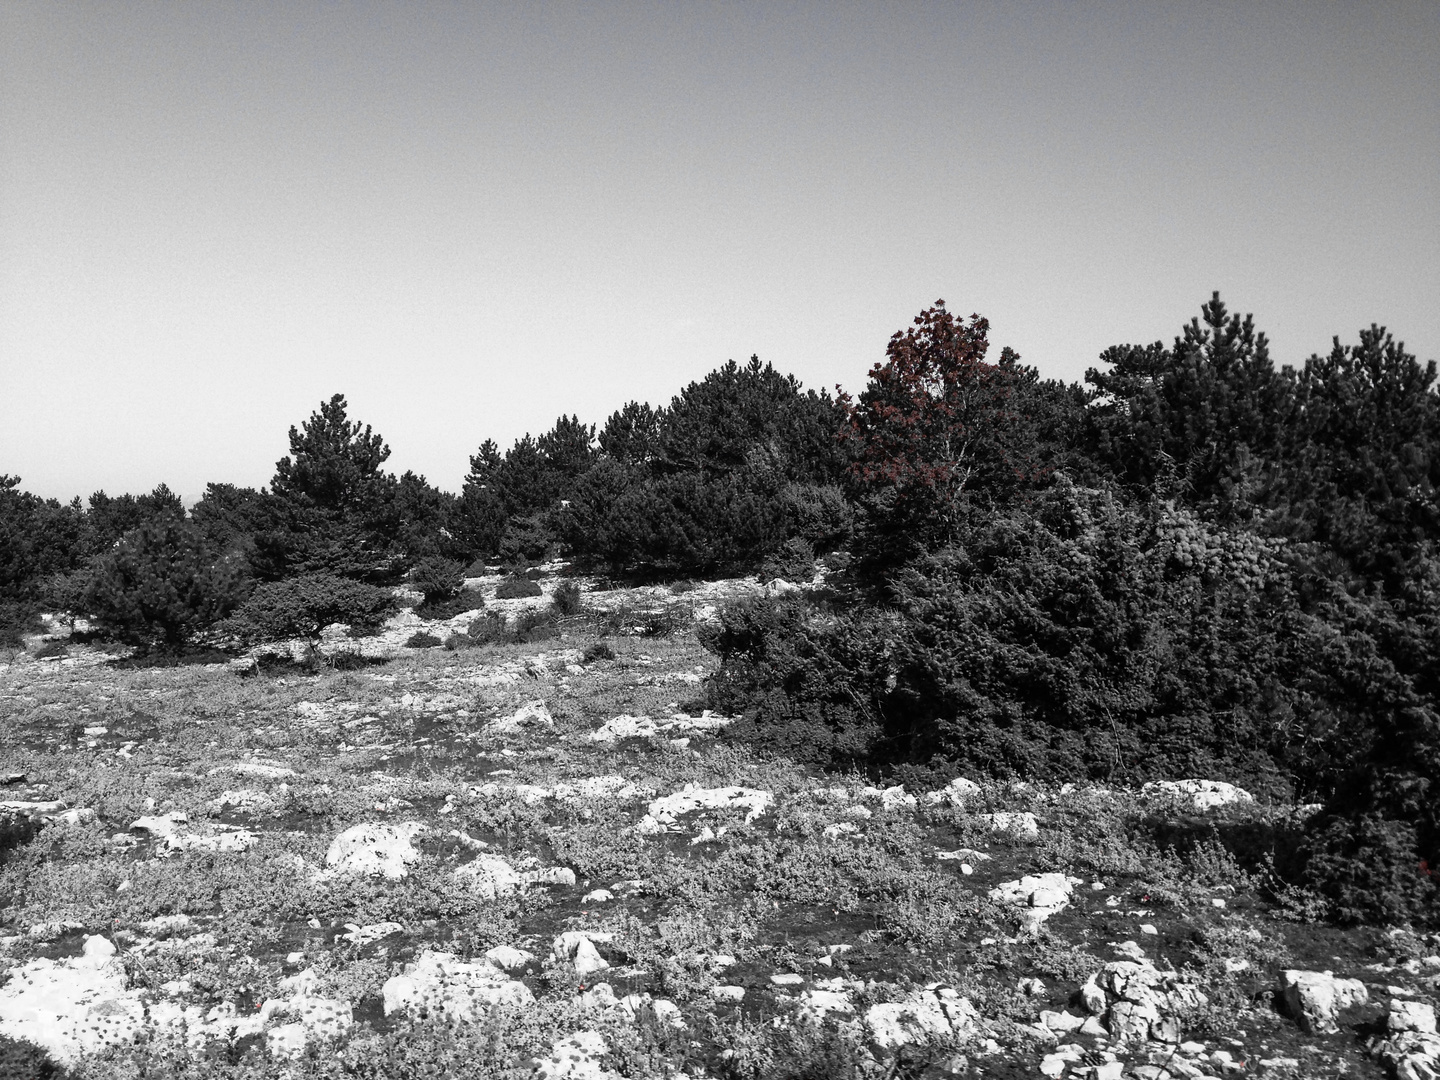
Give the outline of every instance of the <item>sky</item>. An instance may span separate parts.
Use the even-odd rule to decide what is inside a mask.
[[[1276,361],[1297,364],[1377,321],[1424,360],[1440,357],[1440,3],[834,3],[169,3],[0,0],[0,469],[44,497],[147,491],[163,481],[192,503],[210,481],[262,486],[288,449],[287,432],[337,391],[393,448],[387,467],[458,492],[477,445],[546,431],[562,413],[599,423],[630,399],[660,403],[727,360],[757,355],[813,387],[860,389],[890,337],[933,301],[990,319],[992,346],[1010,345],[1045,376],[1078,381],[1108,345],[1172,339],[1214,290],[1271,336]]]

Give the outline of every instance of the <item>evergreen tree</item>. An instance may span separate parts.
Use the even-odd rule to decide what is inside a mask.
[[[84,610],[99,626],[121,639],[149,647],[181,648],[199,631],[228,614],[244,597],[245,581],[238,559],[216,558],[199,527],[176,516],[161,516],[124,535],[112,551],[98,559],[83,600]]]
[[[297,573],[325,572],[363,579],[382,579],[395,576],[400,570],[400,521],[395,502],[397,481],[380,469],[391,453],[379,434],[348,419],[345,396],[336,394],[299,429],[291,427],[289,435],[291,454],[278,462],[266,504],[268,522],[256,539],[255,565],[262,578],[273,579]]]
[[[659,449],[659,433],[661,414],[647,404],[632,401],[611,415],[597,437],[600,452],[610,460],[627,465],[647,465],[655,459]]]
[[[1292,373],[1274,369],[1265,335],[1255,329],[1252,315],[1231,315],[1216,292],[1167,351],[1159,341],[1149,346],[1117,345],[1101,354],[1109,370],[1089,369],[1085,379],[1091,386],[1092,449],[1124,481],[1163,496],[1179,496],[1222,517],[1248,516],[1274,465],[1293,406]]]

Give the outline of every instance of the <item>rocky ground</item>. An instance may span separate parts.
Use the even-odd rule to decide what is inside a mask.
[[[408,610],[374,638],[328,634],[320,661],[303,642],[234,662],[151,667],[53,637],[0,662],[0,920],[0,1072],[43,1076],[39,1052],[80,1077],[962,1077],[1436,1077],[1440,1072],[1434,1005],[1440,990],[1440,941],[1400,930],[1341,930],[1315,923],[1311,901],[1235,857],[1291,835],[1307,808],[1261,805],[1238,790],[1191,777],[1137,791],[955,781],[934,791],[877,786],[864,776],[815,775],[724,741],[725,718],[704,712],[702,680],[714,667],[693,626],[759,584],[727,581],[689,589],[598,590],[588,582],[583,607],[526,644],[409,648],[418,630],[444,641],[477,615],[427,622]],[[498,577],[472,582],[510,620],[550,599],[493,600]]]

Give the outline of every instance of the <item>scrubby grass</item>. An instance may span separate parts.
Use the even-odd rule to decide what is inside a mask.
[[[355,1003],[361,1020],[337,1047],[285,1066],[248,1044],[193,1054],[141,1046],[80,1065],[87,1077],[508,1076],[575,1029],[601,1029],[611,1048],[605,1065],[628,1077],[671,1076],[680,1067],[725,1077],[884,1076],[835,1016],[816,1022],[768,978],[774,973],[853,980],[857,1009],[939,982],[958,988],[994,1026],[999,1046],[980,1057],[956,1044],[912,1048],[885,1068],[898,1075],[1032,1074],[1040,1051],[1030,1028],[1041,1009],[1067,1006],[1085,978],[1116,956],[1111,943],[1133,940],[1196,980],[1210,1000],[1185,1021],[1202,1038],[1265,1039],[1273,1054],[1299,1045],[1293,1026],[1258,998],[1281,966],[1302,961],[1319,933],[1267,886],[1265,836],[1284,846],[1286,811],[1258,805],[1201,817],[1123,792],[987,787],[966,806],[885,807],[858,797],[867,777],[817,774],[782,757],[700,735],[597,743],[588,737],[610,718],[698,712],[699,681],[715,664],[678,615],[665,635],[616,634],[634,615],[622,607],[613,618],[564,624],[563,637],[525,643],[499,639],[459,651],[409,650],[379,667],[243,677],[222,666],[130,669],[29,664],[0,669],[0,773],[22,772],[48,796],[97,811],[95,824],[43,830],[0,861],[5,964],[57,953],[30,925],[70,921],[128,947],[146,939],[145,921],[184,913],[214,946],[126,957],[132,985],[156,990],[183,978],[198,1003],[260,1001],[278,985],[288,953],[301,950],[327,992]],[[528,980],[539,1004],[452,1030],[382,1019],[378,988],[424,947],[475,956],[498,944],[524,946],[541,958]],[[676,1002],[689,1028],[624,1023],[578,1009],[576,973],[546,958],[550,938],[568,928],[601,934],[617,993],[643,990]],[[419,861],[404,881],[354,879],[315,886],[331,837],[364,820],[424,822]],[[691,785],[772,791],[776,804],[749,823],[735,812],[689,817],[684,834],[641,835],[633,829],[651,799]],[[138,816],[168,812],[253,830],[258,841],[244,853],[151,855],[149,846],[118,838]],[[577,875],[576,887],[537,887],[497,900],[478,899],[451,876],[476,841],[520,866],[567,866]],[[1019,912],[989,899],[998,882],[1054,870],[1080,878],[1072,904],[1036,935],[1021,934]],[[521,784],[545,788],[610,774],[636,786],[618,797],[529,798]],[[1036,843],[994,836],[980,814],[1031,809],[1042,823]],[[533,699],[545,700],[555,726],[499,732],[490,725]],[[1369,941],[1325,938],[1337,975],[1360,969]],[[363,947],[343,941],[344,926],[398,921],[404,932]],[[1375,1075],[1357,1049],[1327,1056],[1323,1068]],[[266,796],[249,811],[225,810],[221,797],[243,787]],[[745,987],[741,1006],[714,1001],[720,983]],[[982,852],[966,864],[935,856],[960,847]],[[614,891],[609,902],[582,899],[599,887]],[[716,838],[691,844],[705,825]]]

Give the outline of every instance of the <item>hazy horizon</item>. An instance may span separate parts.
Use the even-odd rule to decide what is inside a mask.
[[[631,398],[658,404],[725,361],[757,355],[813,387],[859,389],[890,336],[936,299],[991,319],[993,346],[1010,345],[1046,376],[1076,381],[1109,344],[1170,340],[1214,290],[1269,334],[1276,363],[1296,364],[1378,321],[1424,360],[1440,357],[1440,4],[663,5],[285,4],[8,3],[0,13],[0,469],[44,497],[143,491],[165,481],[191,504],[210,481],[263,486],[287,448],[286,433],[337,391],[393,448],[387,467],[456,491],[481,440],[508,445],[570,413],[597,424]]]

